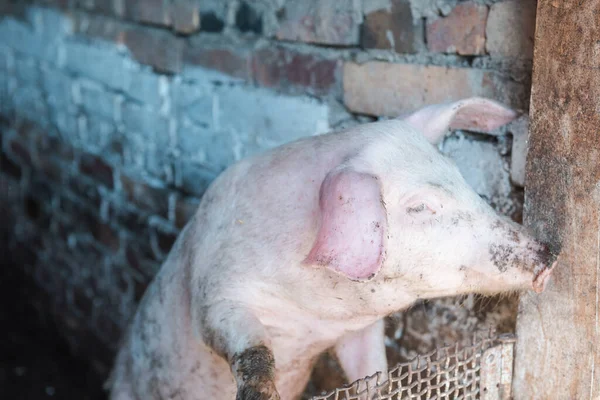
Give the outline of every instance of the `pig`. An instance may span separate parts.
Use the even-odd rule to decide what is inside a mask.
[[[384,341],[384,317],[413,304],[416,300],[471,293],[491,294],[524,290],[543,291],[555,262],[547,246],[535,240],[519,225],[499,215],[469,187],[454,164],[434,147],[451,128],[493,130],[516,118],[517,114],[499,103],[484,98],[471,98],[452,103],[428,106],[406,116],[361,125],[338,132],[304,138],[241,161],[226,169],[207,189],[193,218],[183,229],[157,275],[148,288],[125,335],[108,382],[112,400],[205,399],[241,400],[296,399],[302,394],[317,356],[332,347],[349,382],[388,369]]]

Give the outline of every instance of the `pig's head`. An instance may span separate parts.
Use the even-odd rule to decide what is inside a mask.
[[[469,187],[452,161],[440,154],[432,144],[438,141],[450,127],[495,129],[515,118],[516,113],[496,103],[483,99],[471,99],[451,104],[428,107],[400,120],[375,123],[369,128],[370,142],[360,153],[330,171],[321,185],[320,198],[320,224],[316,240],[306,260],[310,264],[329,268],[353,281],[370,281],[404,290],[415,297],[428,298],[471,292],[489,294],[510,291],[532,289],[539,293],[543,290],[552,269],[553,260],[548,248],[528,235],[523,227],[498,214]]]

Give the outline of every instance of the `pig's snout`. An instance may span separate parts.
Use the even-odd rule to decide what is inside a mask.
[[[533,290],[537,293],[543,292],[557,263],[557,257],[552,253],[547,245],[541,244],[536,252],[536,257],[534,258],[538,261],[534,271],[534,276],[532,284]]]

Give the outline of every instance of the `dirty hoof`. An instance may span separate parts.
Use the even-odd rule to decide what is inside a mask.
[[[255,386],[247,385],[239,388],[237,393],[236,400],[280,400],[280,397],[275,388],[274,384],[270,384],[266,385]]]

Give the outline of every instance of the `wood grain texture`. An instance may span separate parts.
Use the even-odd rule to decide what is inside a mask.
[[[526,170],[525,224],[541,239],[548,242],[554,251],[560,251],[559,264],[546,292],[540,295],[526,294],[521,297],[517,327],[518,338],[513,393],[515,399],[600,399],[600,90],[600,0],[539,0],[537,14],[530,119],[530,139]]]

